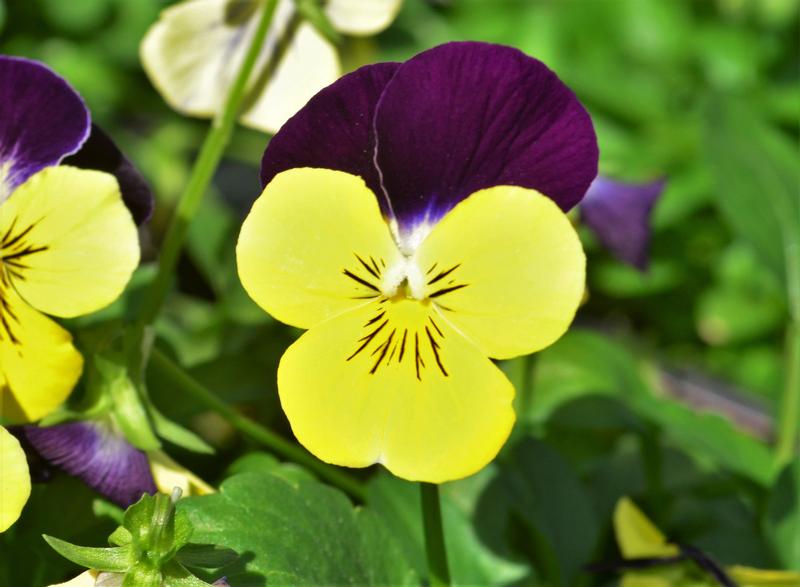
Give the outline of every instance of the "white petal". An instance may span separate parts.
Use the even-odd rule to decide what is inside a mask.
[[[403,0],[330,0],[325,10],[334,27],[340,32],[353,35],[370,35],[378,33],[388,27],[394,19],[399,11]]]

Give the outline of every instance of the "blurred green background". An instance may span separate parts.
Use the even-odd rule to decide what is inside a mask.
[[[609,512],[620,495],[633,495],[669,535],[707,549],[725,563],[800,569],[800,550],[786,545],[782,517],[771,504],[788,498],[800,520],[800,492],[778,482],[766,443],[772,439],[785,376],[784,339],[789,316],[786,290],[785,215],[800,208],[800,1],[789,0],[406,0],[397,21],[377,38],[344,40],[341,50],[346,69],[381,60],[403,60],[424,49],[451,40],[483,40],[515,46],[547,63],[577,94],[593,115],[601,146],[601,172],[627,180],[669,179],[653,216],[652,266],[643,274],[614,260],[582,230],[589,255],[589,296],[572,331],[555,346],[534,357],[506,362],[504,368],[518,386],[519,426],[499,461],[476,477],[447,487],[446,514],[458,537],[451,553],[455,574],[465,584],[592,584],[579,570],[586,561],[615,558]],[[151,182],[159,201],[145,238],[145,257],[152,259],[171,209],[182,189],[208,124],[172,113],[149,84],[138,61],[138,43],[166,3],[155,0],[8,0],[0,5],[0,52],[40,59],[69,80],[87,101],[95,120],[111,134]],[[159,326],[160,344],[211,389],[265,424],[287,432],[276,398],[274,374],[278,358],[298,333],[273,321],[248,300],[235,275],[234,246],[239,224],[259,192],[258,165],[268,136],[239,128],[195,225],[179,271],[179,293],[171,298]],[[0,574],[34,586],[66,576],[68,566],[34,540],[43,531],[66,538],[103,539],[97,517],[65,517],[54,504],[63,499],[72,511],[93,508],[89,493],[67,479],[57,480],[64,488],[38,488],[28,517],[6,539],[0,559]],[[149,383],[158,404],[173,417],[203,432],[221,450],[218,459],[173,452],[212,482],[219,480],[228,464],[252,448],[220,420],[154,378]],[[415,530],[403,524],[411,499],[406,484],[369,470],[371,505],[384,515],[418,566],[423,565]],[[136,309],[136,289],[152,277],[151,267],[141,268],[126,299],[98,317],[74,323],[79,327]],[[14,553],[31,563],[38,570],[22,573]]]

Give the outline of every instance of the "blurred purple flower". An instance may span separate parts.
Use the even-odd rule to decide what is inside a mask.
[[[646,183],[628,183],[618,181],[599,175],[592,183],[579,206],[582,222],[593,231],[602,245],[618,259],[635,267],[641,271],[645,271],[649,263],[649,246],[651,234],[650,222],[652,209],[665,188],[665,180],[659,180]]]

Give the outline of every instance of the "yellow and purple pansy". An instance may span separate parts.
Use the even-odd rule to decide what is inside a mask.
[[[123,290],[139,262],[139,245],[136,225],[122,195],[115,171],[124,171],[124,157],[111,157],[118,165],[109,173],[90,168],[95,157],[79,154],[84,144],[93,145],[89,113],[79,95],[61,78],[41,64],[26,59],[2,56],[0,60],[0,416],[4,421],[21,422],[34,421],[46,415],[66,399],[82,372],[83,359],[72,344],[72,335],[44,314],[68,318],[96,311],[114,301]],[[140,219],[149,215],[149,195],[142,192],[128,196],[138,204]],[[71,155],[81,158],[73,164],[60,164]]]
[[[46,316],[71,317],[95,311],[114,301],[123,290],[140,259],[136,223],[147,220],[154,202],[145,181],[101,129],[91,126],[89,112],[78,94],[61,78],[41,63],[21,58],[0,55],[0,422],[32,422],[45,416],[66,400],[82,373],[83,360],[68,331]],[[0,532],[17,519],[30,493],[29,467],[21,444],[7,429],[0,427]]]
[[[402,63],[384,63],[362,67],[318,93],[270,142],[262,161],[263,192],[243,224],[237,248],[238,270],[246,291],[263,308],[282,322],[307,330],[284,354],[277,375],[281,403],[298,440],[322,461],[359,468],[380,462],[398,477],[441,483],[473,474],[492,460],[507,439],[515,420],[512,384],[490,359],[508,359],[540,350],[556,341],[570,325],[585,289],[585,258],[578,238],[565,213],[579,202],[597,173],[598,151],[591,118],[572,92],[545,65],[515,49],[473,41],[441,45]]]

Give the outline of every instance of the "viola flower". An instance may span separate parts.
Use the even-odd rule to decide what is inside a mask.
[[[254,34],[260,14],[266,3],[261,0],[186,0],[163,11],[158,22],[148,31],[141,44],[141,61],[150,80],[171,107],[182,114],[204,118],[212,117],[221,109],[224,99]],[[336,49],[298,14],[294,0],[279,0],[267,38],[258,58],[247,104],[240,118],[242,124],[272,134],[319,90],[336,80],[342,73]],[[330,0],[324,3],[324,10],[333,27],[341,33],[361,36],[375,34],[388,26],[399,10],[402,0]]]
[[[765,570],[735,565],[724,569],[717,566],[711,557],[695,548],[671,544],[666,537],[629,498],[623,497],[617,502],[613,519],[617,543],[625,561],[630,561],[636,570],[625,571],[622,582],[626,587],[668,587],[695,578],[686,566],[679,566],[682,561],[692,561],[704,571],[707,582],[696,581],[696,584],[713,586],[721,583],[711,577],[718,573],[724,573],[740,587],[755,587],[800,585],[800,573],[788,571]]]
[[[0,425],[0,533],[8,529],[19,517],[25,504],[30,496],[31,486],[29,471],[25,454],[16,438]]]
[[[649,263],[648,252],[651,234],[650,222],[652,210],[663,192],[666,181],[660,180],[647,183],[625,183],[599,175],[593,182],[579,207],[582,222],[592,230],[602,245],[612,254],[620,260],[633,266],[641,271],[645,271]]]
[[[584,290],[585,260],[577,235],[564,212],[578,203],[596,174],[598,153],[591,119],[571,91],[545,65],[512,48],[482,43],[450,43],[419,54],[405,63],[386,63],[363,67],[318,93],[270,142],[262,162],[263,191],[243,225],[237,247],[238,273],[251,298],[278,320],[308,330],[284,354],[277,373],[280,401],[298,440],[320,460],[357,468],[380,462],[398,477],[440,483],[470,475],[485,466],[504,444],[515,421],[512,384],[488,358],[505,359],[538,351],[561,337],[573,319]]]
[[[121,432],[117,431],[112,422],[108,421],[78,421],[46,427],[27,426],[17,427],[14,431],[23,441],[24,445],[30,448],[47,463],[81,480],[88,486],[119,506],[126,508],[139,500],[144,493],[153,494],[159,491],[170,495],[175,487],[181,487],[183,496],[204,495],[215,492],[214,488],[192,473],[181,466],[161,451],[144,452],[131,445]]]
[[[79,95],[63,80],[43,65],[25,59],[0,56],[0,416],[10,421],[31,421],[42,417],[65,400],[81,374],[83,359],[72,344],[70,334],[44,314],[60,317],[74,317],[100,309],[115,300],[123,290],[139,261],[138,232],[113,174],[58,164],[67,156],[77,153],[91,132],[89,114]]]

